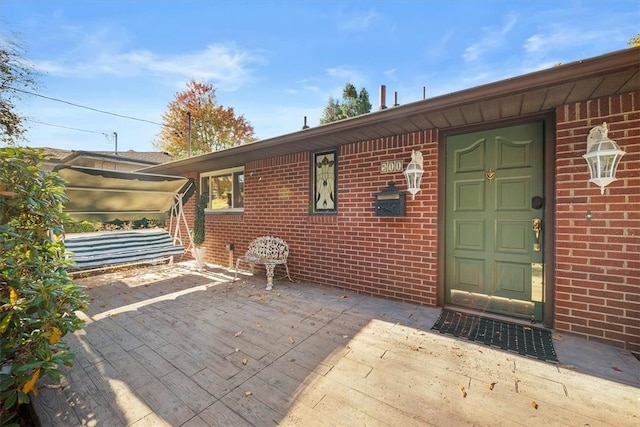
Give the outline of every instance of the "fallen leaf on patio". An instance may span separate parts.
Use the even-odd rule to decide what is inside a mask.
[[[242,363],[243,365],[247,365],[248,361],[248,360],[246,357],[242,359]]]
[[[552,337],[552,339],[559,342],[563,342],[564,340],[563,336],[562,336],[558,334],[553,334]]]
[[[112,317],[117,317],[120,315],[117,313],[113,313],[115,314],[111,314],[110,317],[114,318]]]
[[[493,390],[495,385],[498,383],[495,382],[491,382],[488,386],[489,390]]]
[[[461,393],[463,398],[466,398],[467,394],[467,393],[464,387],[459,385],[459,389]]]
[[[287,313],[286,312],[284,309],[280,309],[280,313],[283,314]]]
[[[296,359],[295,358],[291,358],[290,360],[289,358],[289,362],[295,362]]]
[[[538,405],[534,400],[533,402],[532,400],[531,405],[534,409],[538,409]]]
[[[262,326],[260,323],[256,323],[256,327],[259,328],[263,327]]]
[[[343,295],[339,298],[344,299],[349,297],[347,295]]]
[[[623,370],[618,367],[615,366],[611,368],[614,369],[612,370],[619,372],[623,372],[621,371]]]
[[[295,343],[295,340],[294,339],[290,334],[289,337],[288,337],[291,344]]]
[[[252,391],[248,390],[244,392],[245,396],[249,396],[252,395]]]
[[[235,337],[239,337],[241,334],[242,336],[243,330],[240,331],[235,334]]]

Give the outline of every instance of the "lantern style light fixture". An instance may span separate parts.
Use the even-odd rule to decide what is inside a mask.
[[[423,173],[424,173],[423,166],[423,157],[421,152],[419,151],[412,150],[411,162],[408,165],[404,173],[406,180],[407,180],[408,190],[412,195],[413,199],[415,199],[415,194],[420,191],[420,187]]]
[[[589,181],[599,186],[602,194],[604,194],[604,190],[607,185],[617,180],[615,176],[618,165],[622,157],[625,153],[613,140],[608,139],[608,128],[605,121],[603,124],[592,128],[587,139],[587,150],[583,157],[586,161],[589,167],[590,177]]]

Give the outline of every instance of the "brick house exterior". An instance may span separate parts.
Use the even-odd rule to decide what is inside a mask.
[[[634,351],[640,351],[640,91],[622,95],[594,99],[572,105],[561,105],[556,111],[556,210],[555,254],[556,262],[555,287],[555,328],[624,346]],[[584,151],[586,134],[592,125],[606,121],[614,130],[608,135],[627,151],[617,173],[619,181],[611,185],[609,190],[603,196],[590,185],[585,185],[588,175],[583,159],[574,153]],[[589,222],[585,217],[586,210],[591,211],[592,218]]]
[[[449,134],[463,130],[487,129],[527,122],[542,122],[545,130],[545,226],[542,239],[545,255],[545,326],[635,351],[640,351],[640,81],[639,77],[640,49],[629,49],[551,70],[406,106],[377,112],[370,115],[255,143],[252,152],[245,146],[149,168],[146,171],[188,176],[199,182],[199,173],[216,168],[244,166],[244,209],[240,212],[211,212],[207,217],[206,261],[230,267],[254,237],[267,234],[283,237],[290,245],[289,267],[294,278],[398,300],[433,306],[445,306],[444,201],[447,191],[444,181],[445,156],[442,149]],[[395,181],[401,191],[407,187],[402,171],[381,174],[381,161],[401,159],[405,168],[413,150],[420,150],[424,157],[424,173],[420,193],[406,198],[406,216],[380,217],[375,215],[375,194],[384,189],[389,181]],[[626,153],[618,169],[618,180],[607,187],[605,194],[588,181],[589,175],[583,156],[590,129],[604,122],[610,127],[609,135]],[[311,169],[313,152],[330,147],[337,149],[337,212],[333,214],[310,214],[312,196]],[[192,222],[194,198],[185,206],[188,221]],[[422,128],[404,132],[387,130],[413,127]],[[415,125],[417,117],[427,117],[426,124]],[[419,115],[414,110],[424,105],[428,109]],[[566,87],[566,96],[553,97]],[[227,250],[227,243],[233,243],[234,251]]]

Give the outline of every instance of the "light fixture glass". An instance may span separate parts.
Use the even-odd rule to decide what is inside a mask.
[[[411,161],[404,172],[405,177],[407,181],[408,190],[412,195],[413,199],[415,199],[415,194],[420,191],[420,187],[423,173],[424,173],[423,166],[423,157],[420,151],[412,151]]]
[[[604,194],[605,187],[618,179],[615,176],[618,165],[622,157],[625,153],[613,140],[608,139],[608,128],[605,121],[602,125],[594,127],[590,132],[587,141],[587,152],[583,157],[586,161],[589,167],[590,177],[589,181],[599,186],[601,190],[601,194]]]

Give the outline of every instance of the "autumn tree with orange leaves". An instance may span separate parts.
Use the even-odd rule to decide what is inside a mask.
[[[175,99],[168,104],[167,110],[163,115],[163,127],[158,136],[159,140],[153,143],[154,147],[162,151],[167,152],[177,158],[186,158],[189,153],[189,115],[191,116],[190,135],[191,155],[198,155],[248,143],[255,141],[254,130],[250,123],[242,115],[236,116],[233,107],[225,107],[218,105],[215,90],[212,85],[191,80],[188,84],[185,91],[177,93]]]

